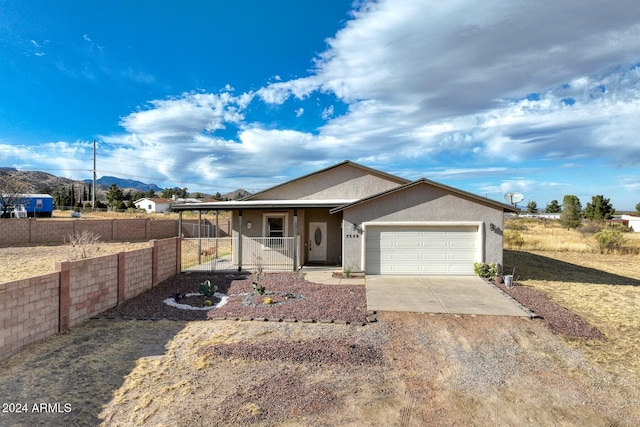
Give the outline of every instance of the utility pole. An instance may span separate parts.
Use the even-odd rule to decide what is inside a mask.
[[[94,138],[93,143],[93,168],[92,195],[92,209],[95,210],[96,204],[95,206],[96,198],[96,141]]]

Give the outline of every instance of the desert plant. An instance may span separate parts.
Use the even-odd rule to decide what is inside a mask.
[[[273,304],[274,302],[272,298],[270,297],[266,297],[264,300],[264,304],[267,305]]]
[[[500,274],[500,266],[496,263],[491,263],[487,264],[482,262],[475,262],[474,265],[474,270],[477,275],[481,277],[486,278],[492,279]]]
[[[504,243],[512,247],[520,247],[524,245],[524,239],[521,234],[517,231],[513,230],[505,230],[503,237]]]
[[[620,230],[612,229],[604,229],[594,235],[599,247],[600,253],[608,253],[617,250],[621,248],[625,240],[624,236]]]
[[[210,281],[206,280],[199,285],[199,292],[204,296],[208,298],[212,297],[218,290],[218,286],[216,285],[211,285]]]
[[[100,236],[86,230],[74,233],[74,234],[68,236],[68,242],[71,247],[69,258],[71,260],[85,259],[90,257],[99,250],[97,243],[99,242]]]
[[[256,272],[254,273],[255,279],[252,284],[253,288],[258,294],[263,295],[266,293],[266,288],[260,284],[260,280],[263,273],[263,268],[261,262],[261,256],[254,256],[254,263],[256,267]]]

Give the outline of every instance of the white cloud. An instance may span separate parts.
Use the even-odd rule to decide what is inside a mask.
[[[154,148],[149,157],[166,176],[181,175],[186,168],[210,179],[229,177],[268,184],[256,177],[294,176],[303,163],[309,168],[350,158],[389,170],[389,166],[409,162],[411,168],[428,172],[444,154],[449,163],[433,174],[444,179],[461,179],[466,176],[485,176],[495,181],[477,183],[477,187],[501,192],[510,188],[529,193],[545,189],[559,191],[567,182],[533,177],[542,162],[562,170],[591,158],[629,166],[640,164],[640,67],[631,68],[640,61],[640,2],[589,2],[579,4],[555,1],[519,2],[461,0],[448,2],[404,0],[362,2],[347,25],[327,41],[327,50],[315,58],[315,67],[308,76],[287,81],[275,74],[271,83],[255,91],[232,96],[233,87],[228,83],[220,94],[190,93],[172,99],[151,101],[148,108],[132,113],[120,121],[128,135],[111,137],[110,142],[130,149],[141,146]],[[247,108],[274,108],[293,99],[296,118],[301,116],[314,92],[330,96],[331,101],[320,113],[327,123],[306,133],[281,124],[275,129],[256,114],[247,122]],[[223,138],[216,132],[232,125],[240,129],[234,141]],[[515,170],[523,173],[522,179],[514,179]]]

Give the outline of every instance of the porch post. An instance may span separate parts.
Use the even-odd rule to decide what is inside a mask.
[[[242,209],[240,209],[239,212],[239,221],[238,242],[238,271],[240,272],[242,269],[242,251],[243,229],[243,222]]]
[[[298,251],[297,245],[298,227],[298,222],[297,209],[294,209],[293,224],[293,238],[294,236],[293,245],[293,272],[297,271],[297,261],[298,255],[297,251]]]
[[[201,264],[201,256],[202,252],[201,247],[201,223],[202,211],[198,209],[198,264]]]
[[[219,212],[217,209],[215,212],[215,257],[217,260],[218,256],[218,248],[219,228]]]
[[[183,211],[181,210],[179,211],[178,226],[178,230],[177,237],[181,237],[182,233],[182,223]]]

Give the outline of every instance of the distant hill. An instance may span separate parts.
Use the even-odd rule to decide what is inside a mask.
[[[0,171],[11,175],[21,181],[27,182],[32,188],[32,193],[50,193],[62,187],[66,187],[73,183],[78,185],[79,181],[69,180],[71,179],[56,176],[45,172],[37,171],[18,171],[17,169],[9,167],[0,167]]]
[[[68,178],[60,177],[41,171],[19,171],[12,167],[0,167],[0,173],[8,173],[20,180],[30,184],[33,193],[42,193],[51,194],[62,187],[68,188],[72,183],[77,190],[81,192],[83,186],[91,187],[92,183],[92,179],[78,180],[72,180]],[[97,187],[96,192],[98,198],[103,198],[111,184],[115,183],[118,187],[125,191],[129,190],[145,192],[152,189],[159,195],[163,189],[154,184],[147,184],[139,181],[109,176],[104,176],[96,180]],[[224,199],[235,200],[251,195],[252,194],[242,188],[231,192],[225,193],[220,196]],[[214,197],[211,195],[199,193],[203,198]]]
[[[116,184],[118,188],[125,189],[131,189],[145,192],[152,189],[156,192],[161,192],[163,189],[154,184],[147,184],[139,181],[119,178],[111,176],[104,176],[96,180],[96,183],[103,186],[108,189],[112,184]],[[83,181],[86,183],[91,184],[92,180],[88,179]]]

